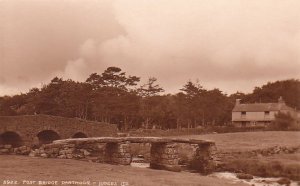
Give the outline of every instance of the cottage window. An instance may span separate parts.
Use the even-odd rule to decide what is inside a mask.
[[[241,117],[244,118],[246,117],[246,111],[242,111],[241,113]]]
[[[269,111],[265,111],[264,113],[266,118],[270,116],[270,112]]]

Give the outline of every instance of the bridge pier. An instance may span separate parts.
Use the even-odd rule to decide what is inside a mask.
[[[112,164],[130,165],[131,161],[130,147],[130,143],[124,142],[121,142],[117,143],[107,143],[105,149],[105,162]]]
[[[179,159],[177,147],[175,143],[151,143],[151,148],[150,155],[151,153],[150,167],[154,169],[161,169],[173,171],[178,172],[182,170],[178,164]]]
[[[195,151],[193,160],[191,161],[190,162],[189,167],[196,170],[200,171],[204,173],[208,173],[215,169],[215,162],[216,146],[213,144],[193,144],[194,148],[195,146]]]

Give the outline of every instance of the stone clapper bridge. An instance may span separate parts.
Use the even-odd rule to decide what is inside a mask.
[[[150,155],[150,168],[157,169],[161,169],[178,172],[181,171],[181,167],[178,162],[179,162],[178,143],[192,144],[194,148],[193,160],[189,162],[189,167],[204,173],[212,171],[215,165],[214,157],[216,149],[214,142],[201,140],[189,139],[166,138],[156,137],[94,137],[92,138],[81,138],[57,140],[50,144],[45,144],[40,148],[45,153],[42,156],[57,158],[69,158],[81,159],[81,157],[76,155],[76,150],[79,150],[87,155],[91,154],[91,147],[101,146],[103,146],[103,153],[97,154],[98,158],[103,159],[103,162],[112,164],[127,165],[131,164],[132,157],[130,149],[130,143],[138,143],[151,144]],[[71,157],[67,157],[64,155],[67,151],[72,153]],[[85,150],[89,148],[89,151]]]
[[[67,118],[55,116],[41,115],[26,115],[22,116],[0,116],[0,154],[17,154],[55,158],[82,159],[89,159],[97,158],[96,162],[104,162],[113,164],[130,165],[132,157],[130,144],[138,143],[143,144],[151,144],[150,155],[150,168],[163,169],[174,171],[180,171],[178,147],[178,143],[190,144],[193,148],[193,160],[190,161],[190,168],[198,170],[202,172],[207,172],[213,169],[217,161],[215,154],[215,143],[209,141],[189,139],[166,138],[154,137],[117,137],[117,129],[116,125],[100,122],[87,121],[74,118]]]

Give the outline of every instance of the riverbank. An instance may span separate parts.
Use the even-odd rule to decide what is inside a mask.
[[[296,131],[265,131],[261,132],[248,132],[216,134],[182,136],[182,138],[191,138],[196,139],[211,140],[216,142],[217,149],[219,155],[220,163],[219,171],[241,172],[263,177],[286,177],[293,180],[300,180],[300,132]],[[180,151],[184,153],[186,151],[182,150]]]

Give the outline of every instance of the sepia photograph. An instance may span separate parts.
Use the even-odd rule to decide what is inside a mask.
[[[300,0],[0,0],[0,186],[286,186],[300,186]]]

